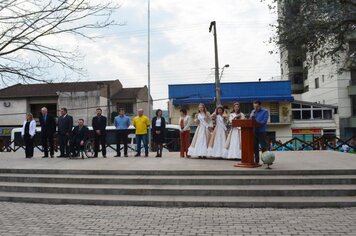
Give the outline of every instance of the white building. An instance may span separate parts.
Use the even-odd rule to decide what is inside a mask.
[[[292,94],[296,101],[300,101],[306,103],[306,110],[299,117],[297,111],[303,107],[292,106],[293,124],[291,129],[321,129],[321,133],[334,134],[343,138],[349,138],[356,135],[356,68],[344,70],[345,61],[349,55],[355,55],[356,51],[356,37],[350,37],[348,44],[348,51],[341,54],[338,63],[333,63],[329,57],[319,61],[314,57],[307,67],[303,58],[311,57],[311,55],[302,56],[298,55],[298,47],[281,49],[281,66],[282,80],[291,80]],[[322,110],[334,109],[335,114],[331,116]],[[282,11],[280,7],[279,12],[279,17],[283,17]],[[313,110],[310,112],[306,111],[309,109]]]

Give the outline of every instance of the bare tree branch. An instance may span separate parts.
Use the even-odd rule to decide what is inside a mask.
[[[83,69],[76,65],[81,56],[76,52],[64,50],[62,48],[45,43],[47,38],[67,34],[91,40],[95,38],[88,33],[93,29],[102,29],[116,24],[112,19],[112,13],[120,7],[109,0],[98,1],[86,0],[2,0],[0,3],[0,76],[2,81],[14,81],[18,79],[25,81],[47,81],[47,79],[38,77],[45,74],[47,69],[57,65],[66,70],[76,73],[82,73]],[[41,63],[34,63],[36,61]]]

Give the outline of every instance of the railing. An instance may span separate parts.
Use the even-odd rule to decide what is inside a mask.
[[[166,128],[166,134],[164,148],[171,152],[174,151],[179,151],[179,129],[171,128]],[[6,143],[1,147],[0,152],[16,152],[21,149],[25,151],[25,145],[20,132],[16,132],[12,140]],[[116,134],[116,130],[107,130],[106,143],[106,147],[115,151],[117,151]],[[41,136],[40,132],[37,132],[34,139],[34,148],[42,152],[43,150],[41,143]],[[56,153],[59,148],[59,142],[58,135],[54,135],[54,147]],[[94,133],[91,129],[88,134],[88,139],[93,142],[94,140]],[[134,133],[134,129],[128,129],[129,133]],[[129,149],[133,150],[133,148],[129,145]]]
[[[283,143],[278,141],[275,141],[270,149],[273,151],[285,151],[306,150],[332,150],[337,151],[346,146],[350,149],[352,149],[356,152],[356,143],[355,145],[356,136],[351,137],[347,139],[343,140],[336,136],[324,135],[322,136],[314,139],[313,141],[309,142],[300,139],[296,137],[289,140]]]

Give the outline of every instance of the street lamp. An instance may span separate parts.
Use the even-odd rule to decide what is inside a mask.
[[[220,80],[219,78],[220,82],[223,75],[224,70],[225,68],[229,68],[229,64],[225,64],[227,65],[223,65],[225,66],[223,67],[220,75]]]

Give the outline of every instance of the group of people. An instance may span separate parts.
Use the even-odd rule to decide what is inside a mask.
[[[190,138],[189,133],[191,123],[193,122],[185,109],[180,109],[181,117],[179,121],[180,125],[180,134],[181,148],[180,153],[181,157],[193,157],[206,158],[208,157],[230,159],[241,159],[241,135],[240,128],[234,126],[228,133],[227,128],[227,123],[239,119],[244,119],[247,117],[240,111],[240,105],[237,101],[233,106],[233,110],[229,115],[223,106],[218,106],[213,114],[210,114],[207,110],[204,104],[199,104],[198,111],[195,117],[194,122],[197,126],[194,136],[190,144],[189,143]],[[254,108],[249,116],[251,119],[255,119],[259,126],[254,130],[255,134],[255,162],[259,164],[259,148],[261,147],[262,151],[267,150],[266,135],[268,116],[268,111],[261,107],[261,102],[256,100],[253,104]]]
[[[227,123],[239,119],[244,119],[247,117],[240,111],[240,103],[234,103],[232,112],[229,114],[222,106],[218,106],[213,114],[209,113],[204,104],[199,104],[198,111],[193,120],[187,113],[187,110],[181,108],[179,121],[180,131],[180,144],[181,148],[180,153],[181,157],[188,157],[237,159],[241,158],[241,135],[240,128],[234,126],[228,133]],[[41,127],[41,137],[43,150],[44,154],[43,158],[54,157],[54,134],[58,132],[60,152],[59,158],[64,157],[77,157],[83,149],[88,137],[89,129],[84,123],[84,119],[78,119],[77,124],[73,130],[73,117],[69,115],[66,107],[60,110],[61,115],[58,119],[58,129],[54,117],[49,114],[47,108],[43,106],[39,120]],[[152,134],[154,147],[157,152],[156,157],[162,157],[163,144],[165,140],[166,121],[162,115],[162,110],[158,109],[151,122],[148,117],[144,115],[143,109],[139,109],[137,116],[133,118],[132,124],[135,128],[136,150],[135,157],[141,157],[141,143],[143,143],[145,157],[149,156],[148,137],[148,130],[152,125]],[[267,149],[266,138],[266,132],[268,117],[268,110],[261,108],[261,102],[257,101],[253,102],[254,108],[249,117],[256,120],[259,125],[255,130],[255,162],[259,164],[259,146],[263,151]],[[131,124],[130,118],[125,115],[125,111],[122,107],[114,120],[116,131],[117,150],[116,157],[121,157],[121,151],[120,144],[123,144],[123,157],[128,157],[128,142],[129,128]],[[96,114],[92,120],[92,124],[94,136],[94,157],[98,157],[99,147],[101,146],[102,157],[106,158],[106,134],[107,118],[102,115],[102,109],[97,107]],[[33,140],[36,133],[36,123],[33,118],[33,114],[28,114],[22,128],[22,135],[26,145],[26,157],[29,158],[33,157]],[[194,122],[197,126],[195,133],[190,143],[190,128]]]
[[[60,154],[56,157],[60,158],[73,157],[78,157],[83,150],[86,142],[89,138],[89,128],[84,123],[84,119],[78,119],[77,124],[73,129],[73,117],[69,115],[66,108],[61,108],[57,126],[54,116],[48,114],[47,107],[42,107],[39,121],[41,128],[41,141],[44,155],[43,158],[54,157],[54,137],[57,131],[58,137]],[[103,157],[106,158],[106,134],[107,118],[102,115],[102,109],[97,107],[96,114],[92,120],[92,124],[94,135],[94,157],[97,157],[100,149]],[[150,122],[147,116],[144,115],[143,109],[139,109],[138,114],[133,120],[132,125],[136,128],[135,132],[135,136],[137,144],[137,152],[135,157],[141,157],[141,141],[144,145],[145,155],[147,158],[149,153],[148,140],[148,134],[147,130],[150,126]],[[128,139],[129,131],[128,129],[131,124],[130,118],[125,115],[125,111],[122,107],[119,111],[119,115],[115,117],[114,122],[116,128],[117,148],[117,153],[115,157],[121,157],[121,151],[120,144],[123,144],[124,153],[123,157],[128,157]],[[157,110],[156,115],[152,120],[152,126],[153,138],[157,153],[156,157],[162,157],[162,153],[165,134],[166,123],[161,110]],[[34,138],[36,134],[36,122],[30,112],[24,121],[21,134],[25,143],[25,152],[26,158],[32,158],[34,151]]]
[[[54,157],[54,137],[57,131],[58,135],[59,147],[60,154],[56,157],[60,158],[73,157],[77,157],[83,149],[86,141],[88,140],[88,135],[89,129],[84,123],[84,119],[80,118],[77,122],[77,124],[73,129],[73,117],[69,115],[66,108],[61,108],[57,124],[54,117],[48,113],[48,109],[44,106],[41,110],[41,114],[39,118],[39,122],[41,127],[41,142],[44,154],[42,158]],[[105,116],[101,116],[102,112],[101,107],[96,110],[97,115],[93,118],[92,122],[94,133],[94,157],[98,156],[99,146],[100,144],[103,157],[106,157],[106,125],[107,121]],[[26,158],[33,158],[34,148],[33,142],[36,132],[36,122],[31,113],[26,115],[26,120],[24,121],[21,134],[25,143],[25,150]]]

